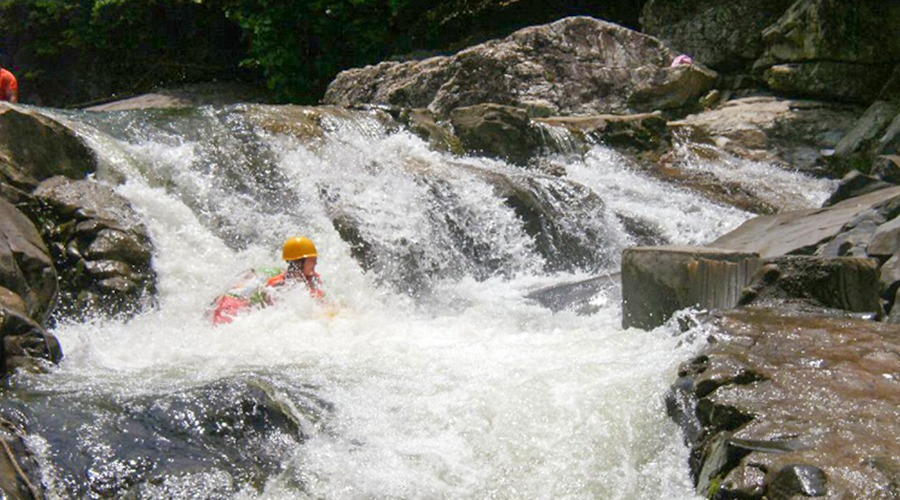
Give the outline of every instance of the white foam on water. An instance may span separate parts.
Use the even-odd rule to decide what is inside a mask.
[[[309,388],[334,407],[320,425],[305,427],[310,439],[283,457],[282,469],[259,490],[237,484],[243,498],[696,498],[687,472],[687,453],[676,425],[666,418],[663,399],[679,365],[695,349],[663,328],[651,332],[621,329],[620,304],[611,301],[591,316],[552,312],[524,298],[534,288],[582,277],[577,274],[544,275],[530,239],[518,230],[515,216],[475,177],[459,173],[442,177],[446,190],[466,209],[476,238],[495,251],[506,273],[480,280],[471,277],[433,278],[432,292],[445,307],[426,306],[384,284],[374,272],[363,272],[331,222],[331,208],[318,195],[331,187],[371,234],[389,233],[383,244],[415,240],[434,264],[459,255],[444,247],[450,239],[442,222],[424,215],[432,209],[429,192],[409,166],[411,162],[426,170],[443,168],[447,160],[411,136],[365,127],[330,144],[304,144],[284,138],[265,138],[278,146],[277,163],[294,206],[264,212],[258,199],[222,188],[221,178],[194,167],[203,145],[131,139],[117,144],[139,167],[110,166],[129,176],[118,188],[146,220],[155,246],[154,267],[159,275],[159,306],[128,321],[102,320],[60,325],[55,331],[66,357],[49,375],[19,379],[20,387],[52,393],[78,391],[115,400],[184,390],[231,377],[272,377]],[[616,210],[632,210],[653,218],[676,242],[699,242],[738,224],[747,216],[631,176],[597,150],[584,163],[568,166],[570,176],[597,191]],[[213,327],[203,313],[208,304],[243,268],[279,264],[280,238],[301,230],[315,240],[320,250],[319,266],[332,306],[323,306],[301,290],[288,291],[275,306],[241,315],[231,324]],[[178,496],[227,485],[228,478],[215,472],[165,480],[167,491]],[[218,216],[239,229],[241,220],[253,221],[256,240],[236,246],[210,222]],[[495,162],[469,159],[487,170],[509,168]]]

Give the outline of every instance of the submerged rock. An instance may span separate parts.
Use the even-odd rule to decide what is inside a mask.
[[[51,489],[42,493],[55,497],[154,498],[171,497],[230,498],[249,490],[261,491],[266,483],[312,434],[322,432],[333,406],[315,394],[317,388],[309,386],[298,387],[276,378],[226,379],[196,387],[114,399],[102,393],[58,394],[26,401],[13,397],[0,401],[1,420],[16,426],[20,435],[29,434],[17,453],[20,463],[31,464],[38,453],[49,453],[53,458],[53,481],[43,483],[37,479],[52,471],[40,471],[33,467],[25,470],[37,487]],[[0,487],[2,483],[2,465],[0,461]]]

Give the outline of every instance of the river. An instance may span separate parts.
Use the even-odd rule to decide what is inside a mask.
[[[231,498],[513,498],[694,499],[680,430],[665,416],[664,397],[679,365],[698,347],[667,326],[651,331],[621,329],[621,305],[614,291],[599,291],[591,300],[593,314],[549,310],[527,297],[537,289],[617,272],[621,250],[636,241],[622,221],[637,218],[671,244],[701,244],[729,231],[752,215],[647,177],[610,149],[594,144],[586,152],[548,151],[542,162],[557,169],[555,176],[481,157],[462,157],[432,150],[423,140],[394,126],[376,112],[349,112],[320,109],[239,106],[223,108],[95,113],[54,111],[91,143],[101,163],[96,179],[115,185],[144,218],[156,247],[153,264],[158,274],[158,306],[128,321],[102,318],[54,327],[66,357],[47,375],[15,375],[4,411],[29,421],[28,445],[36,455],[50,497]],[[300,292],[289,292],[277,305],[240,316],[233,323],[213,328],[204,311],[244,268],[280,264],[280,243],[293,234],[314,239],[330,304],[326,307]],[[833,185],[767,166],[737,161],[714,166],[784,203],[805,207],[821,203]],[[545,211],[542,230],[557,235],[544,241],[524,229],[521,216],[498,193],[496,178],[524,186]]]

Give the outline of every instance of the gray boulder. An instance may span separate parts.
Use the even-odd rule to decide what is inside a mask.
[[[61,274],[61,293],[66,309],[61,313],[79,316],[91,311],[112,315],[135,313],[153,303],[156,277],[151,267],[152,245],[148,231],[128,201],[107,186],[91,180],[74,181],[60,176],[43,181],[33,193],[41,205],[41,213],[47,222],[46,235]]]
[[[900,42],[894,34],[900,15],[900,4],[873,0],[846,2],[839,0],[797,0],[777,22],[765,30],[762,36],[767,50],[756,64],[771,88],[782,92],[831,99],[871,103],[885,84],[900,56]]]
[[[830,206],[845,200],[889,187],[892,185],[874,176],[865,175],[858,171],[854,170],[844,176],[837,188],[827,200],[823,204],[823,206]]]
[[[631,247],[622,252],[621,277],[624,328],[635,327],[645,329],[651,329],[663,324],[677,311],[691,307],[706,309],[729,309],[737,306],[742,288],[747,284],[759,265],[759,256],[755,253],[720,249],[709,247],[686,247],[665,246],[661,247]]]
[[[525,28],[501,40],[495,40],[466,49],[454,55],[402,63],[388,62],[341,72],[328,87],[323,102],[344,106],[372,104],[429,109],[444,117],[455,108],[490,102],[525,108],[539,107],[555,114],[597,114],[681,108],[692,104],[714,84],[717,74],[698,65],[668,67],[677,54],[656,39],[614,24],[586,17],[572,17],[546,25]]]
[[[900,101],[886,101],[880,100],[873,103],[857,121],[835,147],[833,156],[830,160],[835,171],[840,172],[852,169],[867,171],[874,168],[872,164],[875,157],[879,155],[896,153],[896,142],[900,134]]]
[[[649,0],[644,5],[641,18],[642,31],[663,40],[679,51],[691,55],[693,59],[720,71],[739,70],[756,60],[763,52],[762,31],[776,21],[795,0]]]

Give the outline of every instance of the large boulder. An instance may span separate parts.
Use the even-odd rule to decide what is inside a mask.
[[[776,20],[796,0],[650,0],[643,7],[641,18],[642,30],[646,33],[666,41],[676,50],[691,55],[693,59],[720,71],[740,70],[757,59],[763,53],[762,31]]]
[[[349,70],[339,74],[329,86],[324,99],[325,103],[346,106],[373,104],[417,108],[426,107],[444,117],[455,108],[490,102],[525,108],[541,108],[555,114],[595,114],[682,108],[693,103],[713,85],[717,75],[701,66],[687,65],[671,68],[670,64],[677,54],[656,39],[614,24],[586,17],[572,17],[547,25],[525,28],[503,39],[490,41],[464,50],[452,56],[443,56],[412,62],[384,62],[377,65]]]
[[[838,0],[798,0],[777,22],[765,30],[762,36],[767,49],[755,66],[761,70],[770,88],[786,93],[803,95],[821,98],[871,103],[889,78],[894,67],[900,60],[900,42],[894,34],[896,26],[900,25],[900,3],[872,0],[849,2]]]
[[[709,247],[691,247],[661,246],[657,247],[631,247],[622,252],[621,277],[623,312],[623,328],[636,327],[648,330],[662,325],[677,311],[692,307],[708,309],[730,309],[737,305],[743,287],[747,284],[759,265],[759,256],[755,253],[726,250]]]
[[[900,441],[894,438],[900,431],[898,377],[900,371],[900,327],[843,316],[829,316],[824,310],[800,313],[781,308],[749,307],[711,315],[697,331],[709,336],[703,350],[692,361],[683,365],[667,402],[670,415],[680,424],[691,450],[690,467],[699,493],[708,498],[799,498],[817,496],[832,498],[895,498],[900,467]]]
[[[153,303],[156,284],[156,277],[151,265],[153,247],[148,232],[130,203],[111,188],[92,180],[76,181],[60,176],[43,181],[33,193],[41,205],[40,214],[47,225],[43,228],[51,245],[51,251],[62,276],[61,285],[64,308],[60,313],[79,316],[91,311],[113,315],[134,313]]]
[[[860,107],[839,105],[814,101],[793,100],[770,97],[748,97],[729,101],[718,108],[694,114],[680,120],[669,122],[669,126],[674,134],[695,142],[715,145],[734,155],[751,160],[773,162],[805,170],[814,170],[820,160],[822,151],[835,148],[838,143],[853,126],[860,111]]]
[[[16,186],[32,189],[41,181],[55,175],[63,175],[77,179],[83,178],[96,169],[96,159],[93,153],[72,130],[57,121],[35,111],[0,102],[0,181],[9,182]]]

